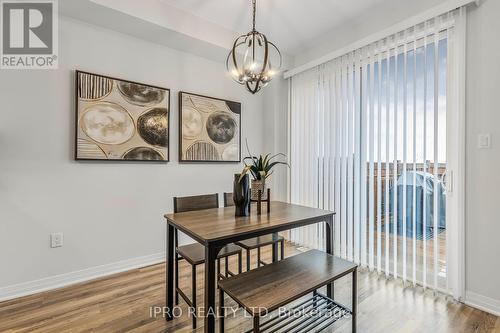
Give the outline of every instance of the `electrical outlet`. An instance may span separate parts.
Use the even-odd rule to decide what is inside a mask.
[[[63,233],[61,232],[58,233],[52,233],[50,236],[51,244],[51,248],[63,247]]]

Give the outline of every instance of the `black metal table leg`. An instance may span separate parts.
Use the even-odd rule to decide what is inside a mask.
[[[219,281],[220,279],[221,272],[220,259],[217,259],[216,278],[217,276],[216,280]]]
[[[174,283],[175,301],[175,305],[176,307],[179,303],[179,294],[177,290],[178,290],[179,286],[179,263],[180,259],[178,253],[177,254],[178,242],[178,230],[174,228],[174,255],[175,259],[174,264],[174,279],[175,277]]]
[[[229,262],[228,264],[229,257],[225,257],[225,277],[228,278],[229,276]]]
[[[247,249],[246,252],[246,261],[247,271],[250,271],[251,267],[251,254],[250,249]]]
[[[284,240],[281,240],[280,244],[281,248],[281,259],[282,261],[285,257],[285,245]]]
[[[260,320],[259,316],[254,316],[253,319],[253,333],[259,333],[260,331]]]
[[[197,308],[196,293],[197,295],[196,288],[196,265],[192,265],[192,298],[193,316],[192,321],[193,329],[196,329],[197,321],[197,312],[198,314]]]
[[[355,269],[352,274],[352,325],[352,333],[356,333],[357,323],[356,324],[357,314],[357,270]]]
[[[224,333],[224,318],[225,314],[224,301],[224,291],[221,289],[219,292],[219,306],[220,312],[219,325],[219,329],[220,333]]]
[[[328,218],[325,222],[325,226],[326,248],[326,252],[333,255],[333,231],[334,227],[333,220],[333,216]],[[334,297],[334,283],[333,283],[326,285],[327,291],[327,296],[331,299],[335,298]]]
[[[257,267],[258,269],[261,265],[261,249],[259,246],[257,249]]]
[[[278,242],[274,242],[272,246],[272,262],[277,262],[279,260],[278,255]],[[273,239],[277,239],[278,235],[277,233],[273,233]]]
[[[175,297],[175,305],[177,306],[179,303],[179,294],[177,290],[177,289],[179,286],[179,260],[176,252],[174,262],[174,273],[175,281],[174,285]]]
[[[216,263],[217,256],[221,248],[211,244],[210,244],[205,247],[205,305],[204,314],[205,312],[204,324],[204,333],[215,333],[215,313],[216,309],[215,305],[216,289]]]
[[[174,227],[169,223],[167,224],[166,247],[166,305],[167,311],[166,320],[168,321],[173,319],[171,312],[173,311],[174,291],[174,257],[174,251],[175,253],[174,244]]]

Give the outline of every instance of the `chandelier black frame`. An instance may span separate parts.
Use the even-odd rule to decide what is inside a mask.
[[[268,84],[281,68],[282,64],[282,57],[281,53],[275,44],[269,41],[266,36],[255,29],[256,21],[256,0],[252,0],[253,10],[252,30],[248,33],[240,36],[236,39],[231,50],[226,59],[226,68],[236,82],[243,85],[253,94],[257,92]],[[244,68],[245,63],[238,63],[237,58],[238,51],[240,47],[246,49],[251,52],[252,62],[252,66],[257,66],[255,62],[256,54],[256,48],[263,48],[263,62],[261,68]],[[279,60],[279,64],[275,69],[271,68],[270,57],[270,53],[272,49],[276,50]]]

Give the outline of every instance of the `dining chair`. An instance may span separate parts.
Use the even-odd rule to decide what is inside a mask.
[[[268,245],[273,245],[276,243],[280,243],[281,260],[283,260],[285,255],[284,250],[284,237],[280,236],[276,238],[271,234],[266,235],[235,242],[235,244],[242,248],[246,250],[246,267],[248,272],[251,268],[251,250],[257,249],[257,267],[260,267],[262,265],[266,265],[267,263],[261,260],[261,248]],[[234,206],[233,196],[233,192],[224,192],[224,207]]]
[[[187,304],[193,308],[193,329],[196,329],[196,304],[197,306],[196,297],[196,267],[205,263],[205,247],[198,243],[178,246],[178,230],[176,229],[174,235],[174,243],[176,254],[174,263],[175,277],[175,302],[177,306],[179,302],[179,295],[185,300]],[[174,197],[174,213],[178,213],[219,207],[219,198],[217,193],[215,194],[181,197]],[[242,272],[242,249],[238,246],[234,244],[229,244],[219,252],[217,262],[217,280],[225,277],[234,276],[235,274],[229,270],[228,258],[234,255],[238,255],[238,273]],[[191,299],[179,288],[179,261],[184,259],[191,265],[192,277],[192,294]],[[220,259],[225,259],[225,270],[224,275],[221,274]]]

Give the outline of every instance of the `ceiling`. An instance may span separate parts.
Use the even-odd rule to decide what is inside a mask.
[[[339,26],[347,23],[381,3],[402,2],[409,2],[414,0],[288,0],[257,0],[257,30],[262,31],[271,40],[277,42],[286,53],[293,54],[303,45],[309,41]],[[241,33],[245,33],[251,30],[251,15],[252,11],[251,0],[159,0],[164,3],[190,13],[200,18],[219,25],[229,30]]]
[[[251,0],[65,0],[59,2],[60,13],[149,40],[214,59],[223,59],[235,38],[240,34],[248,32],[251,28]],[[292,59],[321,44],[332,44],[332,38],[340,38],[347,28],[352,29],[367,23],[375,29],[384,24],[392,24],[446,1],[445,0],[267,0],[257,0],[257,17],[256,28],[273,41],[288,58]]]
[[[349,24],[357,23],[361,20],[369,19],[372,13],[381,13],[398,10],[405,7],[415,9],[415,2],[420,3],[422,8],[426,9],[431,6],[445,1],[441,0],[308,0],[257,0],[257,29],[265,34],[270,40],[275,41],[284,52],[294,56],[305,46],[311,46],[311,42],[321,36],[333,31],[342,26]],[[220,25],[229,30],[241,33],[247,33],[251,27],[251,0],[158,0],[163,3],[190,13],[199,18]]]

